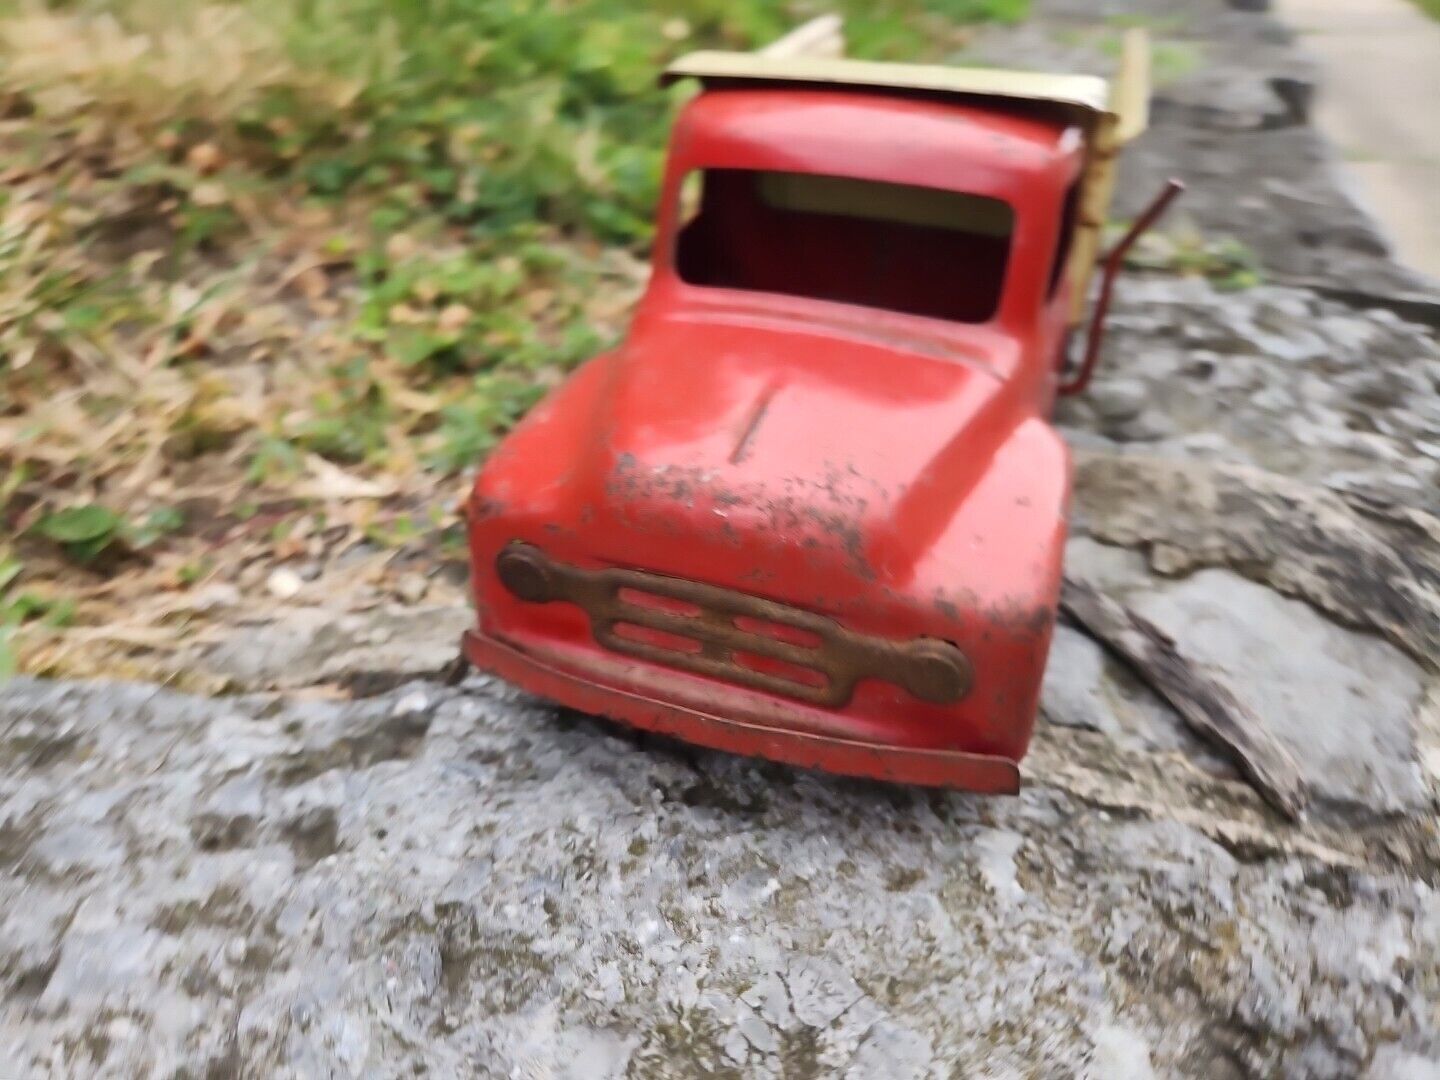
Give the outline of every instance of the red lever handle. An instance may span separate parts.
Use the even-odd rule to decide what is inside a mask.
[[[1079,394],[1086,389],[1097,365],[1104,336],[1104,326],[1112,298],[1114,283],[1128,251],[1139,238],[1153,226],[1175,198],[1185,190],[1184,182],[1172,177],[1162,190],[1105,257],[1102,264],[1101,287],[1089,324],[1084,358],[1071,379],[1061,384],[1058,392],[1063,395]]]

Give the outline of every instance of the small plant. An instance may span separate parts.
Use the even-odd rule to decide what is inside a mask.
[[[1180,230],[1169,233],[1152,233],[1143,238],[1127,259],[1127,264],[1144,269],[1160,269],[1189,276],[1204,276],[1222,291],[1235,291],[1255,287],[1263,282],[1262,264],[1258,254],[1242,241],[1231,237],[1210,239],[1193,230]]]
[[[34,526],[34,532],[58,544],[68,558],[77,563],[86,564],[93,562],[105,554],[122,548],[133,551],[151,547],[162,538],[183,528],[183,515],[172,507],[154,510],[139,524],[132,524],[115,512],[99,504],[86,504],[53,512],[42,517]]]
[[[31,621],[39,621],[47,626],[58,627],[67,626],[74,616],[75,604],[69,599],[48,599],[31,592],[22,591],[17,587],[23,572],[23,565],[12,556],[0,550],[0,682],[13,676],[18,668],[18,654],[15,642],[20,626]]]
[[[18,660],[13,643],[15,628],[20,623],[20,616],[14,610],[8,591],[22,570],[21,564],[9,555],[0,556],[0,682],[15,675],[18,665]]]
[[[214,571],[214,563],[206,557],[183,563],[176,571],[176,582],[183,587],[190,588],[204,579]]]
[[[130,542],[140,548],[150,547],[165,537],[180,531],[184,527],[185,519],[181,511],[172,507],[162,507],[150,512],[142,522],[127,531]]]
[[[122,517],[106,507],[96,504],[88,504],[58,511],[42,517],[34,527],[38,534],[60,545],[68,558],[80,563],[90,563],[114,543],[120,540],[125,524]]]
[[[384,388],[370,375],[368,363],[361,357],[333,369],[331,385],[317,393],[312,402],[311,416],[298,424],[293,432],[293,442],[300,448],[337,462],[350,464],[361,463],[384,450],[387,445],[387,424],[392,415]]]
[[[1167,86],[1179,81],[1197,70],[1203,61],[1203,53],[1199,45],[1193,42],[1181,40],[1158,38],[1151,45],[1151,76],[1156,86]],[[1121,53],[1123,37],[1118,33],[1104,34],[1099,43],[1100,50],[1108,56],[1117,61]],[[1111,24],[1117,27],[1144,26],[1147,20],[1142,17],[1110,19]],[[1166,25],[1162,19],[1158,25]]]
[[[365,528],[364,533],[367,540],[381,547],[388,548],[399,548],[420,536],[421,532],[409,514],[401,514],[387,521],[370,522]]]
[[[534,384],[504,374],[480,376],[474,382],[471,393],[444,409],[438,436],[438,446],[431,452],[430,461],[433,466],[448,472],[470,467],[484,456],[506,430],[515,423],[544,392]]]

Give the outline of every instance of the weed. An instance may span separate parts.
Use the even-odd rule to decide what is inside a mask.
[[[153,510],[139,523],[132,523],[114,511],[102,505],[91,503],[68,508],[44,515],[34,524],[33,532],[57,544],[68,558],[78,563],[91,563],[108,551],[118,548],[136,551],[151,547],[165,537],[180,530],[184,524],[183,513],[173,508],[163,507]]]
[[[35,532],[60,545],[68,557],[82,563],[91,561],[120,538],[125,523],[122,517],[106,507],[95,504],[87,504],[62,510],[42,517],[35,526]]]
[[[364,535],[368,541],[384,548],[399,548],[420,536],[421,532],[409,514],[401,514],[387,521],[369,523],[364,530]]]
[[[510,427],[538,398],[544,390],[534,384],[505,374],[479,376],[474,382],[471,393],[443,410],[438,445],[429,456],[432,464],[443,470],[462,468],[467,463],[481,458],[493,445],[499,434]]]
[[[1260,259],[1257,253],[1242,241],[1234,237],[1208,238],[1194,230],[1178,229],[1169,232],[1147,234],[1127,258],[1127,264],[1138,268],[1159,269],[1190,276],[1204,276],[1224,292],[1254,287],[1262,283],[1263,279]]]
[[[185,523],[184,513],[174,507],[160,507],[150,512],[140,523],[129,530],[130,541],[137,547],[146,548],[154,545],[164,538],[181,530]]]
[[[188,588],[202,581],[214,571],[215,565],[211,559],[203,558],[183,563],[176,571],[176,581],[181,585]]]
[[[19,584],[24,572],[23,565],[5,550],[0,548],[0,683],[14,675],[20,665],[16,639],[21,626],[32,621],[51,628],[59,628],[69,625],[74,617],[76,605],[73,600],[64,597],[49,598],[30,591],[21,591]]]
[[[1166,86],[1179,81],[1196,71],[1203,61],[1203,51],[1197,43],[1180,40],[1170,40],[1161,38],[1151,42],[1151,78],[1156,86]],[[1099,40],[1098,45],[1101,51],[1118,62],[1122,50],[1123,36],[1119,34],[1105,34]]]
[[[11,587],[22,571],[22,564],[7,554],[0,554],[0,683],[14,675],[18,666],[18,659],[13,642],[15,628],[20,621],[20,615],[15,610],[10,594]]]

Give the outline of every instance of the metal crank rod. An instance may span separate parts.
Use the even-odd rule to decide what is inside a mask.
[[[1083,360],[1070,380],[1061,384],[1059,394],[1071,395],[1083,392],[1090,382],[1097,364],[1104,338],[1105,323],[1113,294],[1114,284],[1128,251],[1140,237],[1153,226],[1175,198],[1185,190],[1184,182],[1172,177],[1145,211],[1135,220],[1124,235],[1103,259],[1100,290],[1090,321]]]

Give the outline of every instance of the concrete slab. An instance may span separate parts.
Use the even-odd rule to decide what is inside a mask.
[[[1335,142],[1355,183],[1357,198],[1379,219],[1391,238],[1400,261],[1440,281],[1440,203],[1434,196],[1440,189],[1440,23],[1427,17],[1410,0],[1276,0],[1276,12],[1302,36],[1302,45],[1319,60],[1324,78],[1317,100],[1316,122]]]
[[[1214,670],[1295,757],[1317,797],[1327,801],[1403,811],[1420,807],[1428,796],[1415,760],[1414,721],[1422,690],[1422,671],[1394,647],[1374,637],[1339,628],[1305,605],[1225,570],[1204,570],[1180,581],[1158,583],[1131,598],[1136,610],[1184,645],[1186,653]]]

